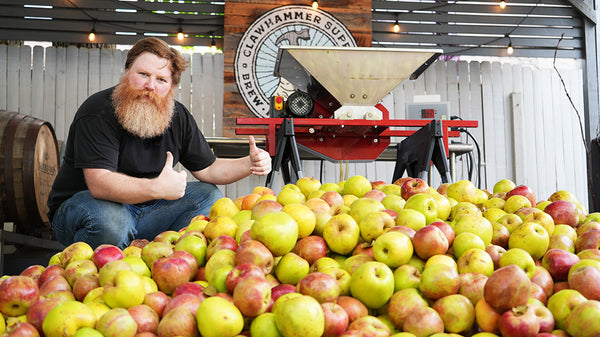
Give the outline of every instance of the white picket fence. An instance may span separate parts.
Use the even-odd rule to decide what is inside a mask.
[[[404,82],[381,101],[390,111],[390,118],[407,118],[405,104],[413,101],[415,95],[440,95],[442,101],[450,101],[451,113],[466,120],[478,120],[480,126],[470,131],[481,148],[481,183],[475,167],[472,180],[483,188],[492,189],[495,182],[503,178],[508,178],[531,187],[541,201],[557,190],[566,189],[575,194],[587,206],[587,176],[584,147],[576,111],[571,105],[556,71],[548,67],[537,67],[532,63],[504,63],[497,61],[438,61],[416,80]],[[0,45],[0,109],[30,115],[51,122],[55,129],[59,141],[65,141],[70,123],[77,108],[90,94],[116,84],[122,72],[126,52],[119,50],[75,48],[48,48],[11,45]],[[206,137],[218,137],[222,135],[223,90],[223,54],[187,54],[191,66],[183,75],[177,98],[189,108]],[[373,181],[380,180],[391,182],[394,169],[394,161],[360,162],[338,162],[303,160],[303,175],[316,177],[323,182],[337,182],[353,175],[360,174]],[[566,89],[583,118],[583,84],[581,67],[568,67],[559,71],[565,81]],[[265,185],[265,178],[252,176],[236,183],[221,187],[226,196],[233,198],[250,193],[255,186]],[[456,162],[457,179],[468,179],[467,156],[460,156]],[[436,188],[440,183],[439,174],[434,173],[431,183]],[[275,191],[282,187],[283,181],[275,181]],[[458,140],[473,143],[464,135]],[[477,159],[477,149],[472,156]]]

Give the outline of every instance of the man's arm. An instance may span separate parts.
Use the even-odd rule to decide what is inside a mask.
[[[86,182],[91,193],[94,198],[107,200],[121,203],[134,204],[156,199],[176,200],[182,197],[185,192],[187,175],[185,171],[177,172],[173,169],[173,157],[171,153],[167,151],[167,159],[164,168],[158,177],[152,179],[131,177],[124,174],[103,169],[93,169],[91,168],[83,169]]]
[[[249,155],[245,157],[233,159],[217,158],[213,164],[203,170],[191,172],[199,180],[219,185],[223,185],[232,183],[244,178],[251,174],[260,175],[267,175],[271,170],[271,158],[267,152],[257,147],[253,136],[249,136],[249,142],[250,148]]]

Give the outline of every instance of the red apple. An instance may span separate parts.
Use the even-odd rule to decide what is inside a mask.
[[[314,272],[308,274],[299,281],[297,285],[298,292],[305,295],[308,295],[316,299],[319,303],[334,302],[339,297],[341,289],[338,282],[334,276],[321,272]]]
[[[495,270],[499,268],[500,267],[499,262],[501,256],[506,252],[506,248],[496,245],[492,244],[487,246],[486,245],[485,251],[489,254],[492,259],[494,263],[494,268]]]
[[[422,336],[429,336],[435,334],[439,334],[444,332],[444,324],[442,319],[435,309],[427,306],[419,306],[409,313],[404,322],[403,327],[403,331],[408,332]]]
[[[355,298],[348,296],[339,296],[336,303],[343,307],[348,315],[350,323],[358,318],[368,315],[368,309],[362,302]]]
[[[73,294],[77,300],[82,301],[89,292],[94,289],[100,287],[99,279],[98,274],[91,274],[89,275],[84,275],[76,279],[73,285],[72,290]]]
[[[547,301],[547,297],[545,293],[544,289],[540,288],[542,287],[536,283],[532,282],[531,281],[530,292],[530,296],[529,294],[530,299],[535,299],[542,303],[546,306]]]
[[[410,178],[404,182],[401,186],[401,195],[404,200],[408,200],[411,196],[420,193],[427,193],[430,191],[429,186],[425,180],[418,178]]]
[[[122,250],[118,247],[114,245],[108,244],[101,244],[95,249],[91,259],[94,262],[98,269],[102,268],[105,264],[111,261],[118,260],[122,259],[125,256]]]
[[[573,266],[568,276],[568,283],[570,288],[578,291],[589,300],[593,300],[600,301],[600,281],[600,269],[591,265],[581,264]]]
[[[436,226],[428,225],[417,230],[412,239],[414,250],[421,259],[426,260],[430,257],[436,255],[443,255],[448,251],[449,243],[445,234],[441,229]]]
[[[405,234],[410,238],[412,239],[413,238],[415,233],[416,233],[416,230],[407,226],[401,225],[399,226],[395,226],[389,229],[388,231],[397,231],[401,232]]]
[[[262,313],[266,312],[271,300],[271,287],[263,275],[262,277],[250,277],[241,279],[236,286],[233,292],[233,302],[243,315],[247,317],[255,317]]]
[[[344,309],[340,305],[333,302],[321,303],[324,314],[325,327],[323,337],[331,337],[338,336],[346,330],[349,324],[349,319],[348,315]]]
[[[362,254],[364,255],[368,255],[374,258],[373,252],[373,248],[372,243],[364,242],[360,242],[362,243],[357,244],[352,253],[352,255],[358,255]]]
[[[553,218],[555,225],[562,224],[571,225],[569,226],[575,227],[579,224],[579,212],[576,205],[573,202],[564,200],[557,200],[549,204],[544,208],[544,212],[548,214]]]
[[[39,292],[40,296],[45,297],[54,292],[59,291],[65,290],[72,291],[72,289],[65,277],[59,274],[60,275],[55,275],[50,278],[43,283],[39,288]]]
[[[360,331],[362,336],[382,337],[386,337],[390,336],[390,329],[380,320],[376,317],[368,315],[359,318],[351,322],[348,326],[347,330],[352,331]]]
[[[247,263],[253,264],[259,266],[263,270],[264,274],[269,274],[273,268],[274,262],[274,258],[272,253],[264,244],[257,240],[249,240],[240,244],[240,245],[236,253],[235,261],[236,265]]]
[[[498,323],[501,334],[504,337],[536,336],[540,329],[540,324],[537,317],[534,312],[533,308],[527,305],[520,305],[505,311],[500,317]]]
[[[31,323],[25,322],[18,322],[13,324],[8,325],[2,336],[11,337],[40,337],[40,333],[38,331]]]
[[[188,261],[182,258],[178,258],[164,257],[165,258],[160,258],[154,262],[151,269],[152,273],[152,278],[156,283],[159,289],[167,294],[171,294],[177,286],[189,281],[193,275],[192,270]]]
[[[529,297],[531,281],[526,273],[520,267],[511,264],[500,268],[494,271],[487,281],[484,288],[484,298],[488,304],[499,312],[503,312],[517,306],[526,304]]]
[[[40,286],[47,280],[58,273],[64,277],[65,275],[65,271],[63,267],[59,265],[50,265],[41,273],[37,281],[38,281],[38,286]]]
[[[171,230],[167,230],[160,233],[155,237],[153,241],[156,242],[163,242],[168,243],[172,246],[174,246],[179,238],[180,238],[182,234],[176,231]]]
[[[297,241],[295,246],[292,251],[294,253],[298,255],[307,261],[311,265],[318,259],[327,255],[328,249],[327,245],[324,239],[320,236],[315,235],[311,235],[301,239]]]
[[[184,260],[189,264],[191,271],[190,277],[189,279],[191,282],[197,273],[198,269],[198,263],[195,257],[190,253],[184,250],[176,250],[168,257],[173,258],[180,258]]]
[[[287,284],[280,284],[271,288],[271,297],[273,301],[277,300],[279,297],[287,293],[297,292],[297,287],[293,285]]]
[[[204,293],[205,289],[205,286],[201,285],[200,283],[192,282],[186,282],[182,284],[178,286],[177,286],[171,295],[172,299],[184,293],[188,293],[199,297],[205,297]]]
[[[198,336],[198,330],[196,318],[196,315],[190,312],[187,308],[181,307],[177,307],[172,310],[161,319],[158,326],[158,336]]]
[[[283,208],[282,204],[274,200],[270,200],[266,199],[267,200],[262,200],[257,202],[253,208],[251,218],[256,220],[264,215],[269,213],[281,211]]]
[[[448,241],[449,247],[450,245],[451,247],[455,237],[455,233],[451,226],[446,222],[444,221],[435,221],[430,224],[430,225],[438,227],[443,232],[446,237]]]
[[[221,235],[212,240],[208,245],[206,253],[206,260],[209,260],[212,255],[218,250],[224,249],[228,249],[236,252],[239,246],[236,240],[232,237],[228,235]]]
[[[474,307],[479,300],[483,298],[483,290],[488,278],[487,276],[479,273],[472,272],[468,272],[459,274],[460,285],[459,288],[458,293],[468,298]]]
[[[513,189],[506,193],[505,199],[507,199],[514,195],[520,195],[524,196],[530,201],[532,206],[536,205],[536,198],[534,193],[528,186],[522,185],[518,185]]]
[[[339,192],[335,191],[326,191],[320,198],[327,202],[327,204],[331,207],[332,207],[340,205],[344,205],[344,201],[342,196]]]
[[[411,177],[403,177],[401,178],[400,178],[393,182],[393,184],[401,186],[408,180],[413,178]]]
[[[580,261],[580,259],[576,254],[560,249],[555,248],[547,251],[542,258],[542,266],[551,274],[554,281],[563,281],[567,280],[568,275],[569,271],[574,264]]]
[[[371,198],[381,202],[387,195],[383,192],[380,190],[376,189],[372,189],[363,195],[363,197],[367,198]]]
[[[544,292],[548,299],[553,293],[554,285],[554,281],[551,275],[547,269],[542,266],[536,266],[536,270],[533,277],[531,278],[531,282],[538,284]]]
[[[575,251],[578,253],[584,250],[589,249],[600,249],[600,230],[590,230],[585,232],[578,236],[574,243],[575,245]]]
[[[143,303],[149,306],[162,318],[164,309],[171,299],[168,295],[161,291],[155,291],[157,292],[146,293]]]
[[[32,278],[37,281],[43,272],[45,271],[46,267],[42,265],[31,265],[23,270],[20,274],[20,276],[26,276]]]
[[[225,280],[225,285],[229,293],[233,294],[235,287],[239,282],[241,280],[248,277],[264,277],[264,272],[261,268],[256,265],[248,263],[243,263],[233,267],[229,272]]]
[[[38,288],[37,281],[32,278],[25,276],[10,276],[0,284],[0,312],[5,316],[19,316],[25,314],[30,306],[36,302],[40,296],[40,289]]]
[[[391,209],[384,209],[380,212],[384,212],[387,213],[391,216],[394,221],[398,220],[397,219],[397,215],[398,215],[396,211]]]
[[[532,301],[527,305],[532,309],[534,313],[537,318],[540,325],[539,332],[544,333],[550,333],[554,330],[555,326],[555,321],[552,312],[545,306],[538,302]]]
[[[52,298],[41,298],[29,307],[27,314],[27,322],[31,323],[38,331],[42,332],[42,325],[45,318],[49,311],[53,308],[58,304],[64,300],[58,297]]]
[[[157,313],[149,306],[144,304],[140,304],[127,309],[129,313],[136,323],[138,328],[137,331],[138,334],[144,332],[157,333],[158,324],[160,319]]]
[[[190,313],[195,314],[199,306],[203,301],[205,297],[199,297],[189,293],[185,293],[171,299],[166,305],[163,310],[162,315],[163,317],[169,314],[168,313],[176,308],[186,308]]]

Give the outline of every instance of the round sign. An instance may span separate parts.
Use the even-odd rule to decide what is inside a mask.
[[[273,76],[279,45],[310,46],[357,47],[356,41],[346,26],[329,13],[309,6],[290,5],[275,8],[265,13],[252,23],[241,38],[238,45],[234,62],[235,79],[239,91],[249,109],[258,117],[269,117],[270,103],[270,97],[277,95],[285,98],[295,90],[294,86],[283,78]]]

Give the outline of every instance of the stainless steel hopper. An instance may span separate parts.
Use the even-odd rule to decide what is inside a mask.
[[[334,117],[338,119],[359,119],[382,120],[382,112],[374,107],[381,99],[407,78],[416,78],[432,63],[436,60],[442,51],[429,49],[413,49],[357,47],[280,46],[274,70],[274,75],[285,78],[300,90],[307,92],[309,86],[315,80],[342,104],[334,113]]]

